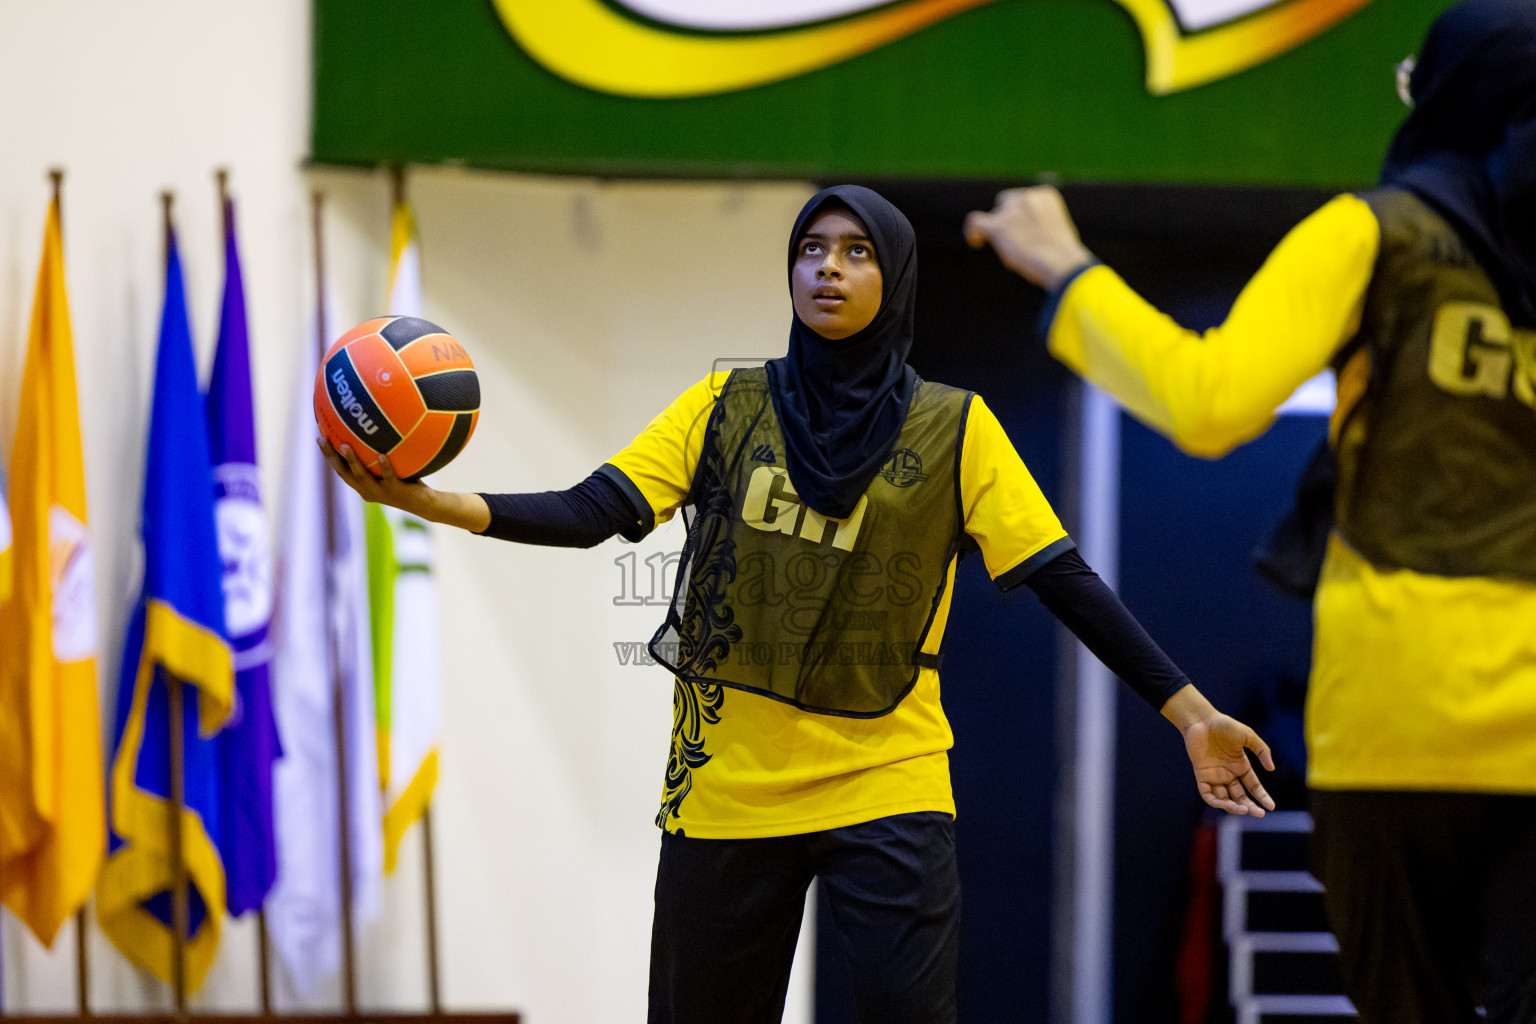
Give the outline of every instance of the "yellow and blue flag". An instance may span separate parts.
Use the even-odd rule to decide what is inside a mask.
[[[11,460],[11,504],[14,532],[11,599],[0,607],[0,898],[44,945],[51,945],[62,923],[85,902],[95,881],[105,845],[96,666],[97,623],[94,566],[88,520],[71,329],[65,284],[59,202],[55,199],[48,213],[21,388],[20,412]]]
[[[170,743],[179,744],[183,750],[185,806],[181,813],[182,853],[190,885],[190,934],[186,937],[185,974],[189,990],[201,984],[217,953],[226,896],[225,871],[216,838],[220,835],[217,733],[230,715],[233,691],[233,660],[226,627],[213,499],[214,487],[204,406],[198,387],[180,264],[173,233],[168,230],[166,282],[149,436],[141,526],[145,566],[142,592],[129,625],[118,694],[115,755],[110,772],[109,853],[96,891],[100,928],[126,956],[168,981],[174,974],[172,821]],[[171,736],[167,687],[172,681],[189,687],[182,735]]]

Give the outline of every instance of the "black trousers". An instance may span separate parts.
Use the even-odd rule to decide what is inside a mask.
[[[807,891],[812,878],[819,878],[849,963],[851,982],[861,1021],[877,1024],[951,1024],[956,1020],[955,993],[960,899],[952,817],[935,811],[892,816],[825,832],[759,839],[701,839],[663,833],[656,889],[650,971],[649,1024],[774,1024],[781,1019]]]
[[[1367,1024],[1536,1024],[1536,796],[1419,792],[1314,790],[1311,795],[1313,871],[1326,888],[1325,905],[1340,948],[1345,990]]]

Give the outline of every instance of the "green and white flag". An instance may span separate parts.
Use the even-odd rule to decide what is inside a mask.
[[[433,538],[427,521],[379,504],[366,506],[379,776],[383,795],[384,864],[386,873],[393,871],[404,834],[427,810],[436,784],[442,722],[440,674],[438,605],[435,582]],[[402,198],[393,209],[388,313],[392,315],[422,316],[419,246],[409,205]]]

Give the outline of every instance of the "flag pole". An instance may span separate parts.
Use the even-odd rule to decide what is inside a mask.
[[[437,928],[435,863],[433,854],[432,813],[430,804],[423,811],[421,834],[423,853],[423,882],[426,923],[428,986],[431,1013],[441,1014],[439,948]],[[393,203],[391,214],[406,201],[405,169],[403,163],[395,162],[390,164]]]
[[[331,675],[334,733],[337,758],[337,785],[340,861],[340,883],[343,962],[344,1004],[348,1016],[356,1016],[357,1008],[353,924],[353,905],[349,794],[346,751],[345,698],[338,638],[332,633],[328,644]],[[328,325],[326,321],[322,218],[324,197],[317,190],[312,196],[317,292],[317,334],[322,360],[328,345]],[[337,544],[337,511],[334,488],[329,467],[323,467],[324,478],[322,486],[325,514],[327,583],[334,586],[333,568]],[[328,594],[327,607],[335,607],[337,594]]]
[[[168,746],[170,754],[171,792],[172,895],[174,943],[173,982],[176,1015],[183,1016],[186,1010],[186,985],[184,955],[184,937],[189,928],[189,903],[186,888],[186,869],[182,844],[182,810],[185,802],[184,783],[184,695],[181,680],[162,670],[162,679],[168,692],[170,734]]]
[[[89,1005],[89,969],[86,910],[83,904],[75,913],[75,923],[77,966],[77,999],[79,1015],[83,1017],[92,1015]]]
[[[168,747],[170,764],[172,883],[173,955],[172,974],[176,1015],[183,1016],[186,1011],[185,942],[190,926],[190,909],[183,839],[183,809],[185,805],[185,752],[184,748],[185,698],[181,681],[170,673],[162,670],[161,677],[167,690],[169,721]],[[164,224],[165,259],[168,267],[173,235],[173,193],[168,190],[161,193]]]
[[[436,915],[436,902],[433,848],[432,809],[429,802],[423,813],[421,834],[424,856],[424,872],[426,907],[426,927],[427,937],[430,1010],[434,1016],[442,1013],[440,992],[439,952]]]
[[[87,936],[87,921],[85,905],[83,904],[75,913],[76,952],[77,961],[76,968],[77,1004],[80,1016],[89,1016],[89,966]],[[53,202],[57,210],[62,248],[63,223],[62,196],[63,168],[54,167],[49,170]]]

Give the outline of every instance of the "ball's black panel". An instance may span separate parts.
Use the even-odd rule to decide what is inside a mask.
[[[463,448],[469,436],[474,418],[473,413],[461,413],[456,417],[454,425],[449,435],[433,459],[417,474],[418,478],[435,472],[448,464]]]
[[[480,391],[475,370],[461,369],[420,376],[415,380],[427,408],[434,411],[472,412],[480,408]]]
[[[347,351],[343,349],[330,358],[325,367],[326,388],[334,412],[354,433],[376,452],[389,453],[402,441],[401,436],[370,395],[357,372]]]
[[[446,333],[440,327],[420,318],[403,316],[397,318],[383,328],[380,334],[391,345],[394,350],[398,351],[415,340],[426,335]]]

